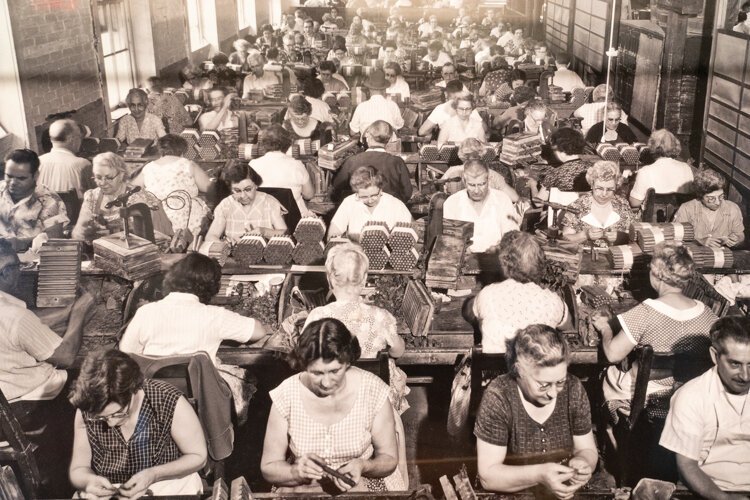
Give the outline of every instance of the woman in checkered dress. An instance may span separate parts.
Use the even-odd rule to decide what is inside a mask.
[[[113,349],[90,354],[82,365],[80,375],[70,397],[71,404],[76,408],[73,455],[70,467],[70,481],[84,497],[141,496],[149,492],[154,495],[192,495],[202,493],[202,481],[197,472],[205,465],[207,456],[206,443],[200,422],[192,407],[179,390],[164,382],[144,378],[137,363],[126,354]]]
[[[684,295],[682,290],[695,271],[693,260],[685,247],[667,244],[657,247],[650,266],[650,284],[658,293],[658,299],[649,299],[617,317],[622,331],[614,335],[608,316],[598,315],[593,322],[602,336],[602,348],[609,362],[614,364],[608,368],[603,387],[607,408],[615,424],[621,415],[629,416],[631,401],[635,387],[635,379],[638,368],[636,364],[625,370],[619,365],[637,345],[651,345],[656,353],[676,353],[707,357],[710,344],[709,329],[718,318],[705,304]],[[651,411],[666,418],[675,379],[670,377],[649,381],[647,391]]]
[[[262,476],[281,492],[360,491],[378,491],[405,490],[405,485],[398,468],[397,442],[392,408],[388,400],[388,386],[375,375],[352,366],[361,354],[359,342],[340,321],[332,318],[311,322],[304,330],[291,356],[291,363],[304,371],[289,378],[270,393],[273,404],[268,420],[261,466]],[[354,486],[325,472],[321,465],[326,465],[351,479]]]

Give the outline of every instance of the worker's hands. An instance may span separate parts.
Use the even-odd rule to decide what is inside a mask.
[[[142,470],[134,475],[120,487],[119,492],[120,495],[127,498],[138,498],[147,494],[149,486],[155,482],[157,478],[152,469],[148,468]]]
[[[355,459],[338,468],[338,472],[350,476],[355,486],[360,482],[364,465],[363,459]],[[345,491],[349,490],[354,487],[345,482],[335,477],[330,477],[334,483],[340,490]]]
[[[540,472],[538,478],[538,482],[548,488],[558,499],[566,500],[573,497],[574,493],[579,487],[567,484],[575,475],[575,470],[557,463],[546,463],[540,465]]]
[[[86,222],[83,226],[83,233],[85,241],[91,241],[97,238],[103,234],[107,232],[106,227],[98,223],[96,220],[92,219],[92,220]]]
[[[604,141],[606,142],[610,142],[615,141],[618,139],[618,135],[616,130],[606,130],[604,134]]]
[[[611,332],[610,321],[612,316],[602,311],[598,311],[591,315],[591,323],[598,332]]]
[[[722,245],[722,238],[714,237],[709,236],[701,241],[702,244],[708,247],[713,248],[720,248]]]
[[[569,467],[575,470],[575,474],[570,481],[570,484],[579,488],[587,483],[591,477],[593,472],[588,462],[580,457],[574,457],[569,460]]]
[[[326,462],[316,454],[302,454],[292,466],[292,473],[295,479],[303,483],[308,483],[313,480],[318,481],[322,479],[324,475],[323,469],[315,462],[316,460],[322,463]]]
[[[117,492],[117,488],[106,478],[101,476],[94,476],[88,483],[84,491],[86,498],[109,498]]]

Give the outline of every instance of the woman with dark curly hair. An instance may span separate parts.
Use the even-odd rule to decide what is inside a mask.
[[[542,324],[533,324],[519,330],[515,337],[509,341],[506,357],[509,372],[493,380],[486,389],[478,412],[474,432],[477,439],[477,456],[478,476],[482,487],[490,491],[509,493],[527,490],[536,498],[572,498],[574,493],[588,482],[597,464],[598,455],[592,430],[590,405],[584,387],[579,379],[568,373],[570,349],[563,334],[558,330]]]
[[[315,321],[305,327],[290,358],[294,367],[304,371],[287,379],[269,393],[273,402],[268,421],[261,464],[262,476],[282,492],[319,492],[327,490],[378,491],[402,490],[407,489],[398,468],[397,441],[392,407],[388,399],[389,387],[375,375],[353,366],[362,353],[359,342],[339,320],[329,318]],[[326,465],[350,479],[349,483],[324,471],[321,465]],[[290,453],[293,461],[286,461]]]
[[[542,249],[531,234],[518,231],[511,231],[503,234],[498,251],[498,259],[504,280],[487,286],[481,290],[474,300],[470,316],[478,322],[482,335],[483,352],[505,352],[506,341],[514,337],[518,329],[537,323],[545,324],[555,328],[564,324],[568,316],[568,310],[561,298],[555,293],[540,286],[541,280],[545,267],[545,257]]]
[[[188,355],[204,350],[217,363],[216,354],[222,341],[229,340],[244,343],[255,342],[266,335],[264,327],[260,322],[218,306],[209,305],[210,300],[218,293],[221,276],[221,268],[215,260],[198,253],[190,253],[174,265],[166,274],[164,284],[168,294],[162,299],[140,307],[126,329],[119,346],[122,351],[150,356]]]
[[[283,124],[284,129],[288,131],[292,140],[307,139],[314,141],[321,141],[322,146],[325,142],[325,131],[332,128],[332,124],[320,121],[311,117],[312,111],[312,105],[306,97],[301,95],[297,95],[291,98],[287,108],[286,119]]]
[[[69,475],[72,485],[87,497],[140,497],[150,493],[154,495],[193,495],[202,493],[202,481],[197,472],[205,465],[207,457],[206,442],[200,422],[192,407],[179,390],[164,382],[144,378],[137,363],[127,355],[117,350],[109,350],[90,353],[83,364],[78,378],[69,398],[72,405],[76,408],[74,446]]]
[[[564,127],[553,131],[548,138],[552,152],[561,163],[555,167],[548,170],[541,182],[541,188],[538,188],[537,179],[529,179],[529,187],[531,188],[532,196],[546,200],[549,198],[549,189],[556,188],[562,191],[574,191],[583,192],[591,189],[586,179],[586,173],[592,165],[579,157],[584,153],[586,146],[585,138],[581,132],[571,128]]]
[[[735,247],[744,241],[744,226],[742,213],[739,206],[735,203],[725,199],[726,179],[716,171],[705,169],[697,172],[695,176],[693,186],[696,198],[681,205],[675,215],[674,222],[687,222],[693,225],[696,240],[707,246],[717,248],[722,246]]]
[[[623,415],[628,416],[638,368],[636,363],[624,372],[619,365],[637,345],[651,345],[656,353],[691,353],[695,355],[708,354],[710,328],[718,318],[704,303],[684,295],[683,290],[695,272],[693,261],[686,247],[670,244],[662,244],[656,248],[650,267],[650,284],[658,294],[658,298],[647,300],[617,317],[621,331],[615,335],[610,325],[610,317],[603,315],[595,316],[594,325],[601,334],[603,352],[610,363],[603,386],[606,403],[614,423]],[[668,408],[674,381],[671,376],[648,382],[647,395],[660,401],[665,413]]]

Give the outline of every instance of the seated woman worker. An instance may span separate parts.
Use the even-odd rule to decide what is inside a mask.
[[[192,407],[179,390],[165,382],[144,378],[137,363],[125,353],[113,349],[89,354],[83,364],[78,378],[69,398],[72,405],[76,408],[73,454],[70,467],[70,482],[86,497],[125,497],[136,498],[150,493],[154,495],[193,495],[202,493],[202,481],[197,472],[205,465],[207,458],[206,442],[200,422]]]
[[[312,322],[305,327],[290,357],[293,366],[304,371],[287,379],[269,393],[273,402],[268,421],[261,464],[262,476],[275,487],[277,492],[294,492],[311,493],[345,491],[397,491],[407,489],[398,468],[397,440],[392,406],[388,399],[389,387],[376,375],[353,366],[361,354],[359,342],[341,321],[328,318]],[[323,466],[333,469],[336,473],[327,472]]]
[[[581,382],[567,371],[570,358],[570,350],[564,336],[559,330],[543,325],[531,325],[519,331],[514,339],[509,342],[506,356],[509,373],[496,378],[485,390],[477,417],[474,433],[477,439],[478,475],[483,488],[492,491],[510,493],[530,489],[536,498],[547,497],[550,493],[559,498],[571,498],[576,491],[588,482],[597,464],[598,455],[592,431],[589,401]]]

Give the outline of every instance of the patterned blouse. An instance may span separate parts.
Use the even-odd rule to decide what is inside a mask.
[[[297,374],[287,379],[269,393],[273,404],[288,424],[289,448],[295,458],[308,453],[315,453],[335,469],[356,458],[368,459],[374,454],[371,431],[374,419],[377,413],[388,398],[388,387],[375,375],[352,366],[349,370],[358,372],[360,379],[356,400],[350,412],[337,423],[327,426],[316,421],[308,415],[303,406],[302,395],[303,391],[309,391],[300,380],[301,374]],[[399,490],[404,489],[403,481],[397,468],[392,475],[384,479],[387,490]],[[365,478],[369,490],[383,489],[383,480],[369,480]]]
[[[508,82],[511,70],[507,68],[503,68],[489,72],[485,77],[482,86],[485,91],[486,95],[492,94],[502,86],[505,85],[510,89]],[[512,93],[512,88],[507,95],[509,97]]]
[[[628,201],[619,196],[615,196],[611,203],[613,212],[611,213],[608,221],[604,225],[595,220],[591,214],[591,209],[593,201],[593,196],[590,192],[583,195],[570,205],[570,207],[579,211],[577,215],[569,211],[565,212],[562,223],[562,227],[569,227],[579,232],[595,227],[610,229],[624,232],[628,231],[633,221],[632,212]]]
[[[119,120],[116,138],[129,144],[133,143],[135,140],[143,138],[150,140],[155,140],[167,134],[166,133],[162,120],[155,115],[147,112],[145,115],[144,120],[140,128],[139,127],[132,115],[125,115]]]
[[[585,178],[586,173],[591,164],[579,158],[562,163],[563,164],[547,170],[547,173],[542,181],[542,185],[548,188],[555,187],[563,191],[590,191],[591,188]]]
[[[260,192],[256,192],[256,198],[252,205],[242,205],[231,195],[222,200],[214,211],[214,219],[208,232],[207,238],[211,237],[215,239],[225,238],[230,241],[234,241],[240,238],[248,232],[248,226],[251,225],[255,228],[273,228],[272,214],[277,211],[282,215],[287,212],[273,196]]]
[[[189,113],[176,97],[171,94],[157,94],[153,93],[149,95],[149,103],[146,111],[160,118],[166,118],[168,125],[168,132],[174,134],[180,134],[186,126],[192,125],[192,120]]]
[[[477,417],[474,433],[479,439],[496,446],[507,447],[507,455],[504,463],[508,465],[523,465],[559,462],[571,457],[574,451],[573,436],[583,436],[591,431],[591,413],[588,397],[580,381],[574,375],[568,375],[563,390],[558,394],[553,412],[544,423],[540,424],[531,418],[524,408],[517,382],[506,373],[492,381],[484,393]]]
[[[168,383],[156,380],[146,379],[143,386],[144,397],[134,432],[130,439],[125,440],[119,427],[111,427],[105,422],[91,422],[84,421],[92,453],[91,467],[96,474],[105,477],[112,483],[124,483],[136,473],[145,469],[177,460],[182,455],[171,436],[172,421],[177,403],[182,393]]]
[[[309,313],[305,326],[314,321],[325,318],[333,318],[341,321],[359,341],[363,358],[374,358],[381,351],[398,342],[397,325],[395,317],[387,311],[381,308],[367,304],[361,300],[354,302],[337,301],[314,309]],[[409,408],[405,395],[409,393],[406,384],[406,375],[401,369],[397,367],[393,359],[389,358],[390,393],[389,397],[395,409],[401,414]]]

